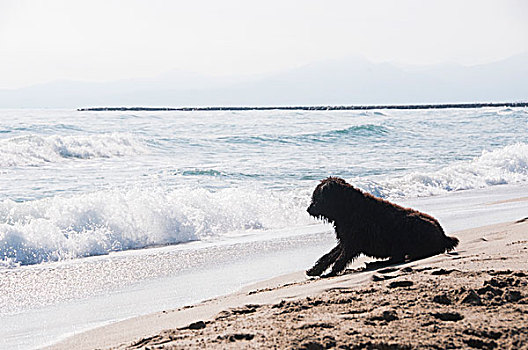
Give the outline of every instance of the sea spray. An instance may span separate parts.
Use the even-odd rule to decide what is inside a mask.
[[[253,232],[303,225],[312,222],[304,210],[305,203],[294,196],[279,196],[273,192],[247,188],[243,189],[228,188],[214,192],[198,188],[181,188],[172,190],[133,188],[96,192],[64,197],[59,196],[20,203],[9,200],[0,201],[0,260],[4,266],[24,265],[104,254],[117,251],[216,238],[238,231]]]

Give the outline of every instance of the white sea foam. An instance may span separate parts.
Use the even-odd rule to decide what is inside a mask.
[[[27,135],[0,140],[0,166],[4,167],[19,166],[37,166],[42,164],[62,161],[66,159],[80,159],[107,158],[139,154],[147,151],[146,147],[142,141],[136,137],[130,134],[118,133],[108,133],[108,134],[68,136],[61,136],[57,135],[51,136]]]
[[[11,266],[30,264],[104,254],[115,251],[223,237],[232,233],[287,228],[312,223],[305,211],[311,188],[300,188],[296,192],[265,190],[252,187],[234,187],[213,191],[195,187],[191,188],[166,189],[161,187],[147,188],[137,186],[132,188],[93,192],[68,196],[59,196],[20,203],[9,200],[0,201],[0,265]],[[351,182],[372,193],[386,198],[421,197],[442,194],[453,191],[482,188],[500,184],[515,184],[528,181],[528,144],[518,143],[491,151],[484,151],[480,156],[468,161],[457,162],[433,172],[414,172],[397,179],[388,179],[375,182],[362,178],[352,179]]]
[[[483,188],[495,185],[508,184],[516,184],[528,181],[528,144],[522,143],[517,143],[491,151],[483,151],[481,155],[469,161],[462,161],[453,163],[434,172],[412,172],[400,178],[373,182],[359,178],[351,181],[369,192],[382,197],[391,198],[432,196],[454,191]]]
[[[291,196],[289,201],[270,192],[264,192],[253,189],[226,189],[213,192],[207,190],[185,188],[173,190],[132,188],[102,191],[68,197],[56,197],[19,203],[9,200],[0,201],[0,265],[13,266],[104,254],[114,251],[141,248],[156,245],[172,244],[221,236],[237,231],[260,230],[295,226],[308,223],[310,220],[304,210],[305,203],[299,203]]]

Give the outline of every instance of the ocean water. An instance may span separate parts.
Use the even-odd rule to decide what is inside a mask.
[[[319,180],[331,175],[340,176],[376,195],[391,199],[419,197],[504,184],[516,184],[528,181],[528,109],[481,108],[469,109],[358,112],[354,111],[136,112],[80,112],[69,110],[2,110],[0,117],[0,266],[9,267],[106,254],[111,252],[199,240],[215,240],[227,235],[245,233],[265,236],[267,230],[303,226],[312,222],[305,211],[312,190]]]
[[[19,266],[108,254],[112,252],[193,241],[213,241],[234,234],[251,234],[265,236],[268,230],[304,226],[312,222],[305,211],[312,190],[319,180],[331,175],[339,176],[376,195],[391,199],[420,197],[505,184],[518,184],[528,181],[528,109],[482,108],[466,109],[395,111],[277,111],[211,112],[83,112],[68,110],[0,110],[0,267],[15,268]]]
[[[26,349],[42,346],[72,333],[128,317],[179,306],[237,290],[243,285],[277,275],[306,268],[335,243],[331,228],[309,217],[306,211],[314,186],[326,176],[339,176],[373,194],[437,215],[447,232],[528,216],[527,202],[489,204],[501,200],[528,196],[528,108],[478,108],[474,109],[343,111],[85,112],[70,110],[0,110],[0,319],[5,326],[0,331],[0,347]]]

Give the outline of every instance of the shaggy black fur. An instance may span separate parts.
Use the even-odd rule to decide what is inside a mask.
[[[458,239],[446,236],[442,228],[436,219],[424,213],[397,205],[390,202],[363,192],[337,177],[330,177],[320,182],[314,191],[311,204],[307,210],[310,215],[327,221],[333,224],[338,240],[338,245],[318,260],[314,266],[306,272],[308,276],[319,276],[329,267],[334,264],[329,275],[335,275],[344,270],[347,264],[362,253],[368,256],[383,259],[388,258],[391,263],[403,262],[407,259],[413,260],[427,257],[453,250],[458,245]]]

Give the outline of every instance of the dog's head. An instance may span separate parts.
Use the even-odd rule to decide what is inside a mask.
[[[311,203],[307,210],[310,215],[317,218],[327,220],[331,222],[334,222],[341,211],[342,203],[346,189],[351,186],[344,181],[343,179],[335,177],[330,177],[323,180],[316,188],[313,193]]]

